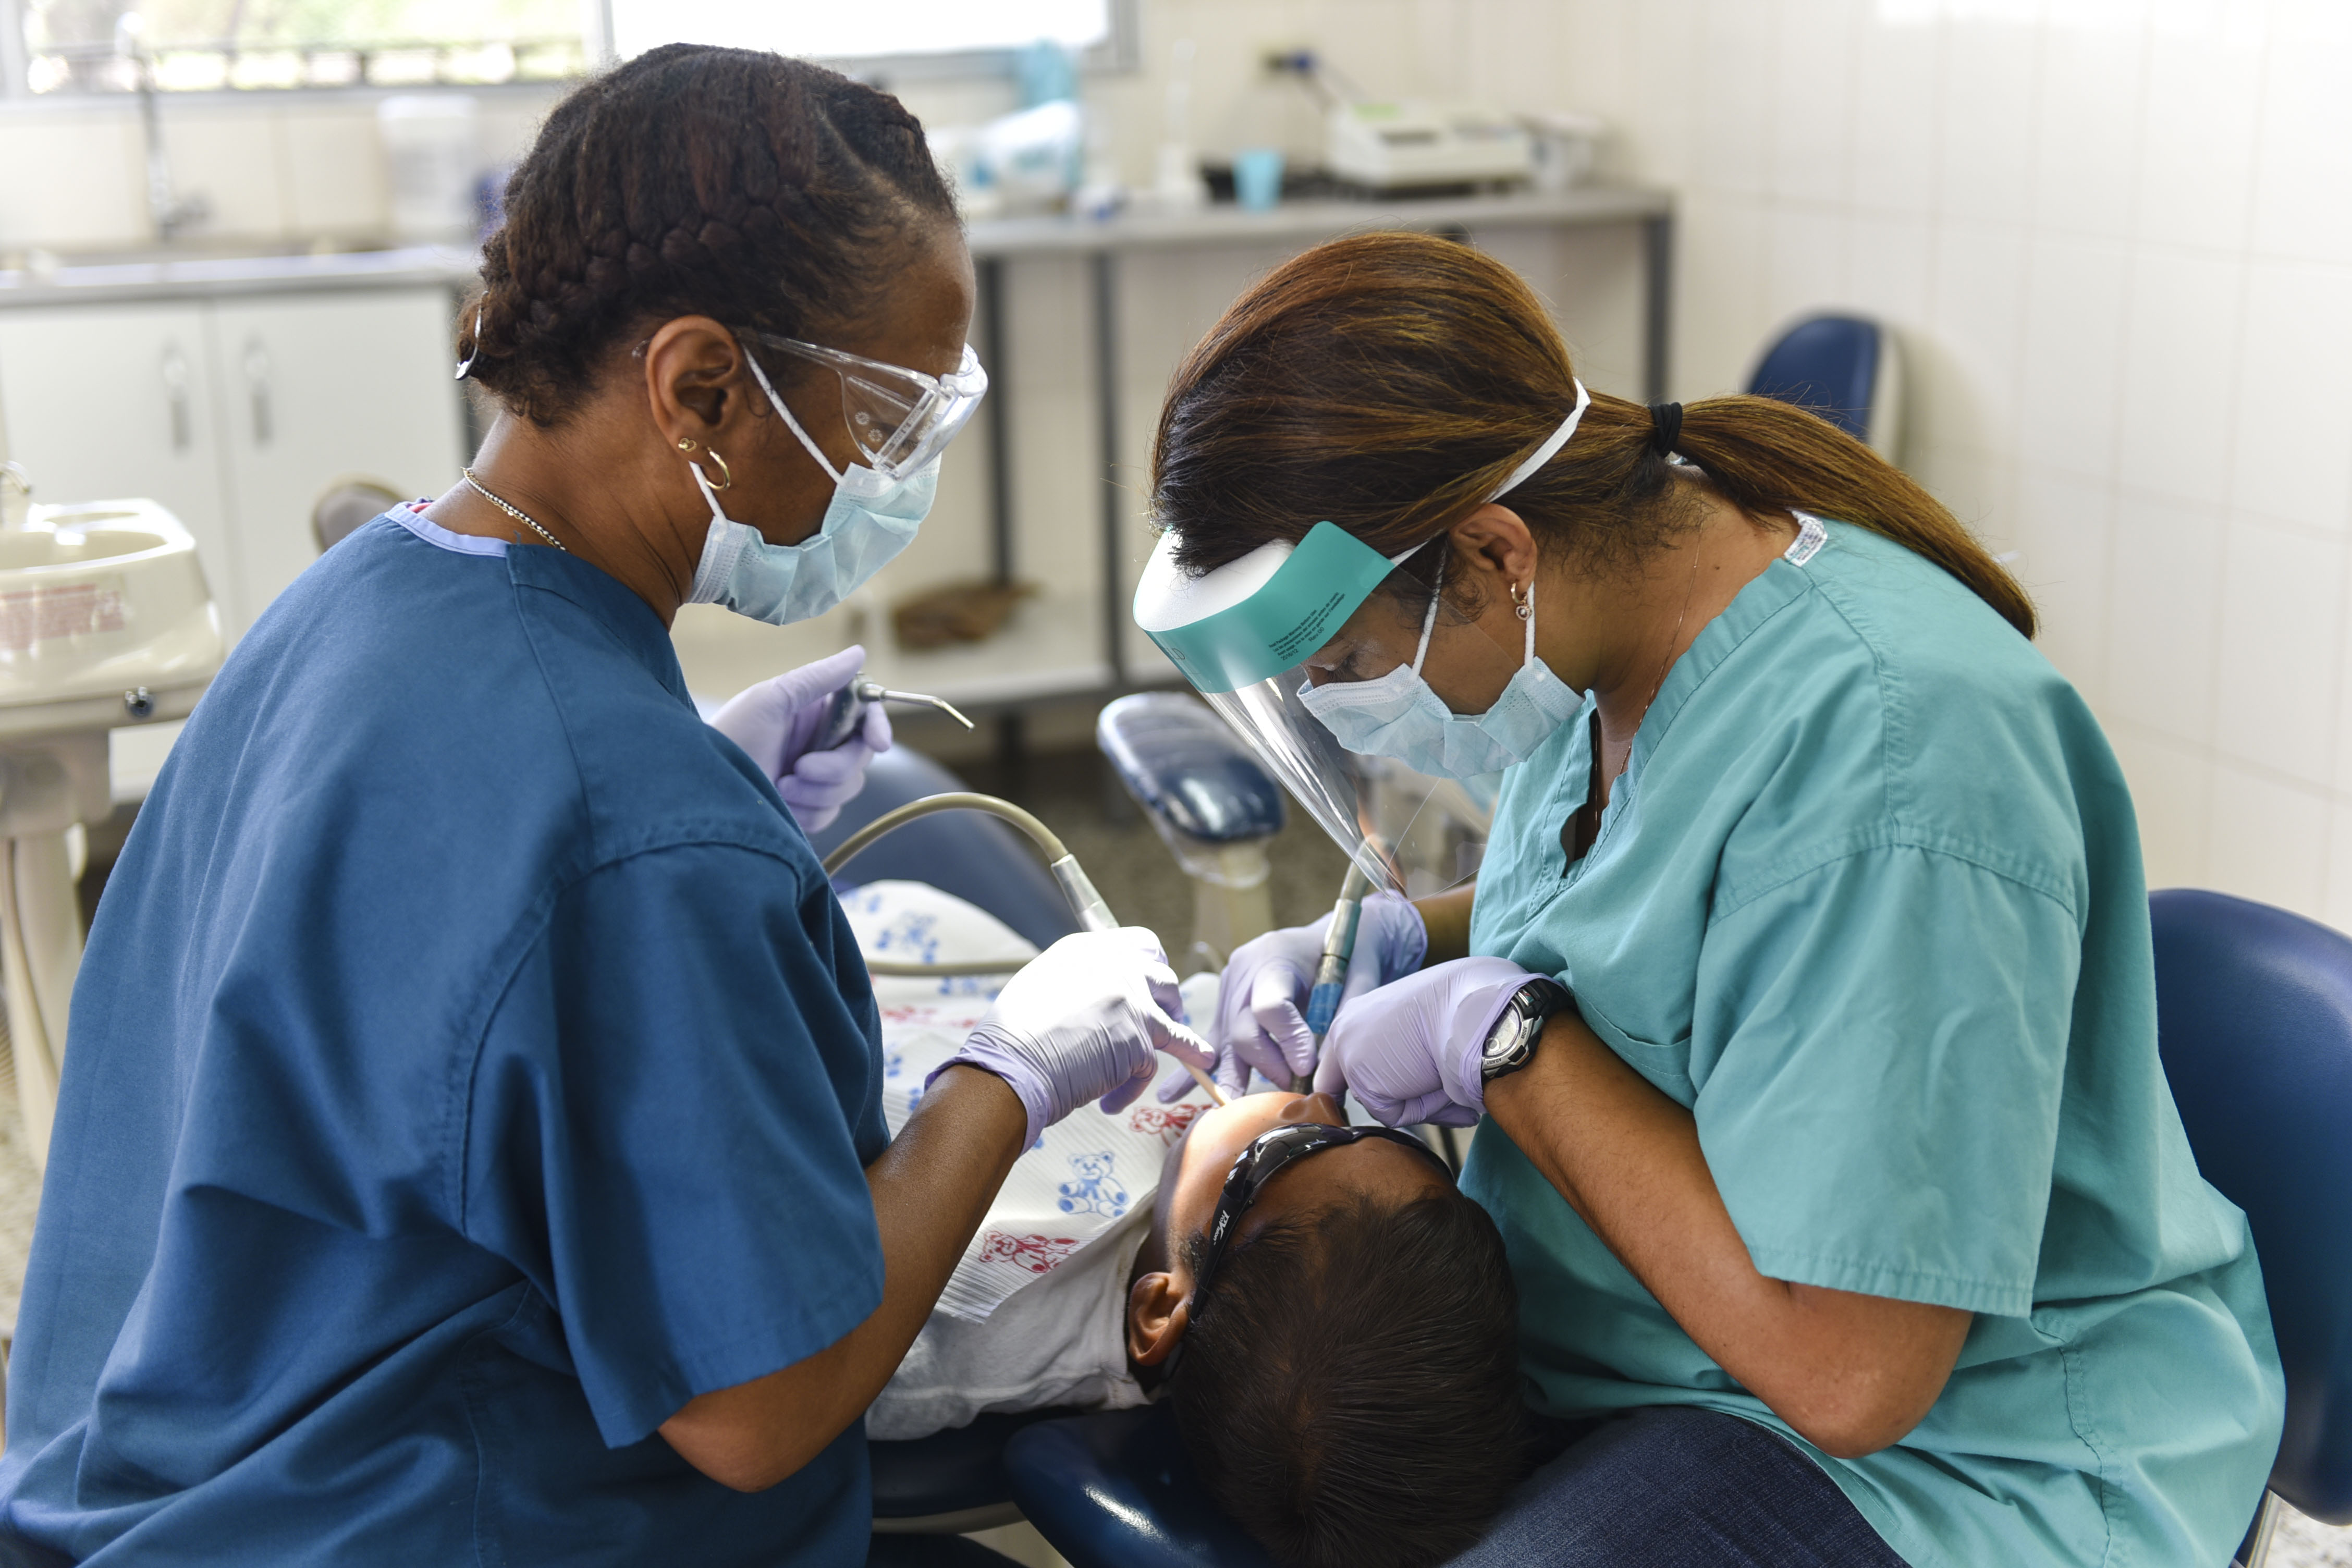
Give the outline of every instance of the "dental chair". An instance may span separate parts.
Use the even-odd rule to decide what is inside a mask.
[[[1236,946],[1273,928],[1268,846],[1286,819],[1283,792],[1234,730],[1201,701],[1190,695],[1150,691],[1118,699],[1103,708],[1097,723],[1097,744],[1194,886],[1196,922],[1189,958],[1192,968],[1220,972]]]
[[[2151,895],[2161,1054],[2200,1173],[2249,1216],[2286,1380],[2285,1430],[2260,1511],[2236,1559],[2247,1568],[2261,1568],[2277,1526],[2282,1500],[2326,1523],[2352,1525],[2352,940],[2314,921],[2271,907],[2211,892],[2174,889]]]
[[[1893,335],[1877,322],[1864,317],[1824,314],[1802,319],[1789,326],[1762,354],[1746,386],[1749,394],[1788,403],[1812,412],[1864,443],[1891,463],[1895,461],[1900,435],[1902,365]]]

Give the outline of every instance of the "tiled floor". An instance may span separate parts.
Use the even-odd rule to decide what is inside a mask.
[[[1012,792],[1060,834],[1120,917],[1158,930],[1171,950],[1181,950],[1189,937],[1192,916],[1191,889],[1154,833],[1138,816],[1106,814],[1104,788],[1091,756],[1032,759],[1022,786]],[[22,1147],[12,1085],[0,1079],[0,1333],[13,1334],[25,1263],[38,1200],[39,1178]],[[1286,923],[1309,921],[1329,907],[1345,869],[1345,860],[1316,827],[1295,815],[1273,852],[1273,899],[1276,919]],[[2290,1513],[2273,1547],[2272,1568],[2352,1568],[2352,1529],[2335,1530]],[[1053,1562],[1041,1542],[1024,1536],[992,1543],[1033,1562]],[[995,782],[974,769],[973,786],[991,789]]]

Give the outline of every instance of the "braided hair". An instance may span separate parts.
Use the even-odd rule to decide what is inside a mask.
[[[646,53],[581,86],[556,106],[506,190],[506,224],[484,244],[481,293],[461,311],[457,353],[510,411],[545,427],[560,423],[577,407],[616,341],[643,323],[701,313],[735,328],[806,338],[858,320],[876,304],[892,252],[919,244],[936,225],[957,223],[953,199],[929,154],[920,124],[895,98],[808,62],[755,51],[674,44]]]

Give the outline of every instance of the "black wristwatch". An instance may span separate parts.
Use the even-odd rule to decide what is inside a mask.
[[[1482,1050],[1481,1079],[1486,1084],[1525,1067],[1531,1059],[1546,1022],[1553,1016],[1574,1008],[1573,997],[1568,989],[1549,978],[1539,976],[1529,979],[1515,992],[1488,1035]]]

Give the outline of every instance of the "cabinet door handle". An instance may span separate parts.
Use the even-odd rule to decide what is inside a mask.
[[[270,361],[266,348],[258,338],[249,339],[243,353],[243,366],[247,383],[254,445],[259,447],[269,444],[274,435],[270,383]]]
[[[167,401],[173,448],[175,452],[187,450],[193,438],[189,363],[176,342],[167,342],[161,363],[161,375]]]

